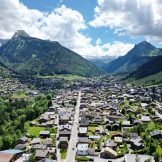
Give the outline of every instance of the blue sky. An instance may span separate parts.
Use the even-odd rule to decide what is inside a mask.
[[[97,4],[97,0],[56,0],[21,0],[25,5],[32,9],[37,9],[44,12],[52,12],[53,9],[58,7],[62,5],[66,5],[66,7],[67,7],[80,12],[83,16],[86,21],[87,25],[88,23],[88,22],[92,20],[94,15],[94,8],[95,8]],[[103,27],[99,28],[94,28],[89,26],[89,28],[81,32],[88,36],[92,37],[92,43],[95,44],[97,39],[100,38],[104,44],[105,43],[109,42],[111,43],[115,41],[121,41],[126,43],[127,42],[135,44],[139,42],[144,40],[144,38],[142,37],[137,37],[131,38],[128,36],[119,36],[115,34],[114,34],[112,29],[108,29]]]
[[[161,47],[162,41],[162,7],[162,3],[158,0],[132,0],[134,1],[126,0],[13,0],[1,0],[0,7],[1,16],[0,17],[0,29],[1,27],[0,36],[2,38],[10,38],[16,30],[24,30],[32,36],[44,39],[48,39],[60,42],[64,46],[80,54],[85,57],[101,57],[106,55],[115,56],[120,56],[125,54],[136,44],[144,40],[148,41],[157,47]]]

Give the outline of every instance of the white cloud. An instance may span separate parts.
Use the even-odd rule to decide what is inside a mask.
[[[120,35],[127,34],[134,36],[139,36],[144,35],[147,39],[151,40],[152,39],[156,41],[161,41],[162,43],[162,1],[160,0],[98,0],[98,5],[95,9],[95,13],[94,18],[90,23],[91,26],[98,27],[107,27],[113,29],[115,33]]]
[[[23,29],[32,36],[44,39],[48,39],[57,41],[68,48],[80,54],[85,57],[91,56],[120,55],[125,54],[128,50],[132,48],[132,45],[119,42],[115,42],[111,44],[107,43],[103,44],[99,37],[94,46],[92,43],[92,38],[82,34],[82,30],[85,30],[87,27],[84,19],[82,15],[78,11],[70,9],[63,5],[54,9],[51,13],[44,13],[40,11],[27,8],[24,4],[19,2],[19,0],[0,0],[0,38],[8,38],[12,36],[16,30]],[[100,0],[101,5],[105,0]]]

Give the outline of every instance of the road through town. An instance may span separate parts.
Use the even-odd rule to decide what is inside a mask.
[[[69,162],[75,162],[75,159],[76,149],[77,151],[76,146],[78,138],[78,127],[79,115],[80,105],[81,95],[81,91],[79,91],[79,93],[77,103],[75,110],[74,119],[74,123],[72,129],[71,135],[68,148],[66,161]]]

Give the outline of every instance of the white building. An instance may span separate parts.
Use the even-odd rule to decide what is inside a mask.
[[[88,154],[88,144],[78,144],[77,150],[77,154],[80,156],[84,156]]]

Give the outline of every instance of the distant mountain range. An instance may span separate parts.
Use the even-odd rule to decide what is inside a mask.
[[[62,46],[62,45],[57,42],[52,42],[47,40],[43,40],[31,37],[24,31],[17,31],[10,40],[9,40],[1,45],[0,50],[0,61],[6,66],[10,69],[12,69],[17,72],[22,74],[35,75],[43,75],[66,74],[73,74],[77,75],[90,77],[93,76],[99,76],[107,73],[105,73],[105,72],[94,65],[76,53]]]
[[[104,70],[107,65],[107,64],[116,59],[116,57],[110,56],[102,56],[98,57],[90,57],[86,59],[88,60],[95,65],[100,68]]]
[[[155,47],[149,43],[145,41],[142,42],[134,46],[134,48],[129,51],[126,55],[118,58],[112,61],[105,66],[104,70],[110,73],[115,74],[127,74],[127,75],[133,72],[139,68],[140,66],[156,57],[157,56],[162,55],[162,50]]]

